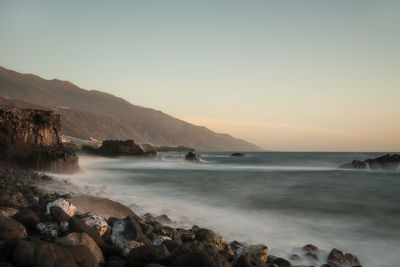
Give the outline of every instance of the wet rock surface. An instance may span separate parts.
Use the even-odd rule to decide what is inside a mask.
[[[400,170],[400,154],[387,154],[373,159],[359,160],[353,160],[352,162],[346,163],[340,166],[340,168],[351,169],[361,169],[382,170]]]
[[[190,151],[186,154],[185,159],[185,160],[189,161],[198,162],[201,160],[199,155]]]

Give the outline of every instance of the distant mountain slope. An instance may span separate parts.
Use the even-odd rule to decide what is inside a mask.
[[[31,74],[23,74],[0,67],[0,97],[0,104],[12,104],[30,107],[34,106],[54,109],[62,115],[62,133],[70,136],[87,139],[91,137],[101,140],[108,139],[122,139],[133,138],[140,143],[151,143],[157,145],[180,145],[192,147],[198,150],[211,151],[252,151],[261,149],[256,146],[243,140],[235,138],[227,134],[216,133],[204,127],[193,125],[156,110],[133,105],[121,98],[95,90],[84,90],[69,82],[55,79],[51,80],[46,80]]]

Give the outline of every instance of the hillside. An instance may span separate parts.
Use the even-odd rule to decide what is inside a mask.
[[[256,146],[243,140],[235,138],[227,134],[216,133],[204,127],[191,124],[175,118],[160,111],[131,104],[123,99],[100,91],[82,89],[69,82],[55,79],[51,80],[46,80],[31,74],[23,74],[0,67],[0,104],[6,104],[55,110],[61,114],[62,126],[61,133],[70,136],[85,139],[94,138],[99,140],[110,139],[124,139],[133,138],[139,143],[151,143],[157,145],[168,145],[175,146],[180,145],[192,147],[201,151],[252,151],[261,149]]]

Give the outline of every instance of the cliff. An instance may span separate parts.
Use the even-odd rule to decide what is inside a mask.
[[[49,111],[30,109],[23,109],[16,107],[11,107],[3,106],[0,110],[0,159],[13,163],[21,167],[44,171],[48,171],[62,173],[71,173],[79,170],[78,157],[74,151],[63,146],[59,134],[61,125],[60,116]]]

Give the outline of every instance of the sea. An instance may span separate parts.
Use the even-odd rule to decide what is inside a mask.
[[[357,159],[375,158],[385,153],[319,153],[287,152],[263,152],[245,153],[245,157],[231,157],[229,152],[199,152],[202,162],[189,162],[184,160],[185,152],[161,153],[160,159],[80,157],[81,172],[75,175],[56,177],[74,186],[74,193],[84,193],[112,199],[123,203],[139,215],[150,213],[154,215],[166,214],[172,221],[173,226],[190,228],[194,225],[211,229],[220,234],[228,242],[235,240],[251,244],[266,244],[269,249],[269,254],[287,258],[292,254],[301,253],[299,248],[307,244],[312,244],[320,248],[322,252],[316,262],[306,259],[294,263],[319,265],[325,263],[329,251],[334,248],[356,255],[363,266],[400,267],[400,171],[351,170],[338,168],[341,164]]]

